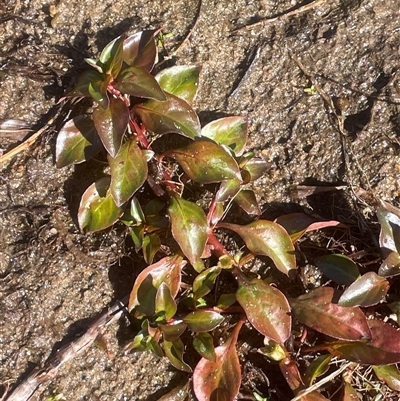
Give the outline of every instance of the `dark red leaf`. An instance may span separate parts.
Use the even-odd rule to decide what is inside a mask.
[[[144,31],[136,33],[126,38],[123,44],[123,61],[129,66],[133,66],[143,68],[149,72],[153,69],[157,54],[157,49],[154,37],[156,30],[144,30]]]
[[[246,190],[242,189],[236,196],[234,199],[234,202],[243,209],[246,213],[250,215],[257,216],[261,215],[261,211],[257,200],[255,194],[253,190]]]

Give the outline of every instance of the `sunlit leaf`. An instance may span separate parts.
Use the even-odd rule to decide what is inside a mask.
[[[231,148],[237,156],[241,155],[246,144],[247,138],[247,119],[241,116],[234,116],[230,117],[225,117],[211,122],[202,128],[201,135],[202,136],[209,138],[220,144],[225,145]]]
[[[78,212],[78,220],[80,229],[84,232],[90,232],[102,230],[114,224],[123,213],[122,209],[117,206],[109,190],[110,182],[111,178],[107,176],[98,180],[90,186],[88,188],[82,196]]]
[[[124,101],[118,98],[110,98],[110,105],[106,110],[98,106],[93,112],[93,121],[99,136],[104,146],[111,157],[116,157],[120,149],[123,137],[128,125],[129,119],[129,110]]]
[[[400,373],[398,368],[394,365],[383,365],[381,366],[373,366],[373,369],[378,378],[386,383],[386,385],[395,391],[400,391]]]
[[[200,69],[198,66],[175,66],[161,70],[155,77],[156,79],[163,90],[180,98],[191,104],[192,104],[197,91]]]
[[[326,349],[334,355],[358,363],[374,365],[388,365],[400,362],[400,331],[388,324],[376,319],[369,319],[367,321],[371,334],[371,340],[367,341],[359,341],[355,342],[343,341],[327,344]]]
[[[114,87],[122,93],[138,97],[158,100],[162,101],[166,100],[166,96],[156,80],[152,75],[143,68],[135,67],[129,67],[123,69],[115,82]]]
[[[125,347],[125,351],[131,351],[138,352],[151,351],[159,357],[163,357],[163,352],[159,344],[156,339],[149,334],[149,324],[148,320],[144,320],[142,324],[142,328],[139,332],[135,337],[134,340]]]
[[[203,297],[209,293],[213,288],[214,284],[222,269],[220,266],[215,266],[201,272],[201,273],[197,275],[193,283],[193,291],[194,299],[196,300]]]
[[[144,30],[144,31],[136,33],[130,36],[124,40],[123,47],[123,61],[129,66],[133,66],[143,68],[149,72],[152,70],[156,60],[157,54],[157,49],[154,37],[155,30]]]
[[[164,340],[163,345],[165,353],[167,357],[173,366],[178,369],[187,372],[192,372],[192,370],[188,364],[183,361],[183,357],[184,347],[183,342],[179,339],[171,342]]]
[[[123,144],[115,158],[109,155],[108,159],[111,170],[111,193],[117,205],[121,206],[130,199],[133,195],[143,184],[147,180],[148,169],[146,160],[141,150],[133,137]]]
[[[320,376],[324,374],[328,371],[330,362],[332,358],[332,356],[328,354],[329,355],[322,355],[315,358],[310,364],[307,368],[305,374],[305,384],[308,386],[312,385],[315,379]]]
[[[257,216],[261,215],[261,211],[257,200],[255,194],[253,190],[246,190],[242,189],[237,195],[234,199],[234,202],[243,209],[246,213],[250,215]]]
[[[296,261],[294,247],[290,238],[285,229],[278,224],[267,220],[258,220],[244,226],[227,223],[218,223],[217,227],[226,228],[232,230],[242,237],[248,249],[255,255],[265,255],[271,258],[277,268],[282,272],[288,275],[290,270],[296,269]]]
[[[190,385],[189,387],[189,381],[187,381],[179,385],[160,398],[158,398],[158,401],[186,401],[188,397]]]
[[[107,90],[109,82],[109,79],[102,76],[98,78],[94,79],[89,82],[88,87],[88,91],[91,97],[105,110],[109,107],[110,100],[108,94]]]
[[[270,164],[265,161],[264,159],[256,157],[254,157],[245,164],[243,168],[245,170],[250,174],[250,180],[253,181],[257,180],[259,178],[270,168]]]
[[[171,94],[166,94],[167,100],[163,101],[150,100],[144,103],[139,104],[134,107],[134,112],[138,114],[147,129],[158,134],[177,133],[192,139],[200,135],[200,123],[196,113],[187,102]]]
[[[315,221],[315,219],[303,213],[295,213],[279,216],[275,221],[281,225],[285,228],[292,239],[293,242],[295,242],[300,238],[307,232],[329,227],[342,226],[344,225],[337,221]]]
[[[157,290],[163,282],[167,284],[173,298],[175,298],[180,288],[181,280],[181,271],[186,263],[181,256],[175,255],[166,257],[157,262],[149,266],[140,273],[137,278],[130,295],[128,308],[130,312],[135,307],[139,313],[143,315],[152,316],[155,310],[155,299]]]
[[[344,306],[361,306],[365,307],[374,305],[384,300],[389,288],[389,283],[386,279],[379,276],[374,272],[367,272],[348,287],[341,296],[338,302],[339,305]]]
[[[214,311],[208,310],[198,310],[189,313],[183,318],[183,322],[187,325],[190,330],[194,332],[207,332],[213,330],[223,322],[224,318],[222,315]]]
[[[88,70],[80,74],[74,87],[72,91],[66,94],[67,97],[90,97],[89,88],[89,84],[94,81],[98,82],[102,82],[104,79],[104,75],[97,71]]]
[[[151,233],[144,236],[142,246],[144,259],[146,263],[151,264],[156,254],[159,250],[160,249],[162,244],[159,235],[156,233]]]
[[[289,299],[294,316],[303,324],[331,337],[355,341],[358,340],[371,338],[370,330],[368,326],[366,317],[358,307],[346,307],[331,303],[334,295],[334,289],[329,287],[320,287],[311,291],[307,294],[302,295],[295,299]]]
[[[215,348],[216,361],[211,361],[203,357],[199,362],[196,367],[193,374],[193,388],[198,401],[208,401],[212,400],[225,401],[233,401],[238,394],[241,380],[241,374],[239,360],[236,350],[237,337],[242,323],[239,323],[235,328],[230,338],[226,341],[224,345]]]
[[[130,213],[135,222],[140,223],[146,222],[145,221],[145,216],[141,205],[139,201],[136,197],[133,197],[131,201]]]
[[[103,74],[105,72],[102,67],[100,62],[98,60],[91,58],[86,58],[84,59],[87,64],[96,69],[99,73]]]
[[[216,202],[221,203],[219,202],[224,202],[236,196],[240,190],[241,184],[241,180],[235,177],[235,178],[222,181],[218,190],[215,196],[215,198]]]
[[[378,275],[382,277],[391,277],[396,276],[400,274],[400,256],[398,252],[390,252],[383,262],[382,263],[378,271]]]
[[[284,346],[266,337],[265,336],[264,341],[265,346],[261,348],[257,349],[258,353],[262,354],[266,356],[274,361],[278,362],[283,360],[283,359],[287,358],[287,352]]]
[[[125,38],[125,35],[121,35],[106,45],[101,54],[99,60],[102,67],[103,72],[113,77],[117,76],[121,68],[122,64],[123,46],[123,42]]]
[[[315,265],[321,270],[324,275],[338,284],[348,286],[360,277],[359,271],[357,266],[351,259],[344,255],[340,254],[333,254],[331,255],[326,255],[319,257],[314,260]]]
[[[183,253],[194,267],[201,265],[201,258],[208,238],[207,233],[208,226],[206,216],[202,208],[194,203],[181,198],[177,195],[173,194],[170,200],[170,204],[168,210],[171,222],[171,231],[174,238],[178,243]]]
[[[170,290],[165,282],[162,282],[157,290],[155,301],[155,310],[156,314],[162,314],[166,321],[167,320],[171,319],[175,314],[177,310],[177,306],[175,301],[171,294]]]
[[[208,333],[196,333],[196,334],[193,339],[193,346],[195,350],[199,353],[199,355],[211,361],[215,362],[216,360],[215,347],[214,349],[213,339],[212,335]]]
[[[392,251],[396,252],[400,252],[400,217],[382,207],[380,207],[377,212],[377,216],[381,227],[380,237],[379,239],[382,250],[386,256]]]
[[[186,329],[187,325],[183,323],[180,323],[175,321],[174,324],[158,324],[158,326],[162,331],[165,340],[168,341],[174,341],[179,338]]]
[[[244,310],[249,321],[261,334],[281,344],[287,340],[290,334],[291,328],[290,306],[285,296],[276,288],[271,286],[260,279],[253,279],[249,280],[242,276],[237,277],[239,286],[236,294],[237,300]]]
[[[98,153],[103,147],[92,120],[90,118],[80,115],[68,121],[61,129],[57,137],[56,150],[56,163],[59,168],[72,164],[78,164],[90,159]]]
[[[131,237],[134,243],[135,247],[135,251],[137,252],[141,249],[143,245],[144,233],[144,227],[141,223],[141,225],[131,227]]]

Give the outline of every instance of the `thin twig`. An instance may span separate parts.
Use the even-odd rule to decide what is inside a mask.
[[[90,347],[99,336],[103,335],[107,327],[114,321],[120,317],[128,302],[128,297],[125,297],[123,300],[116,303],[110,309],[104,313],[94,322],[90,325],[85,333],[77,339],[70,342],[61,347],[56,353],[53,353],[41,368],[37,366],[28,376],[28,377],[13,390],[3,396],[5,401],[28,401],[34,394],[38,388],[56,377],[59,369],[62,365],[84,352]]]
[[[325,0],[316,0],[312,2],[307,4],[306,4],[294,9],[279,14],[274,17],[268,17],[254,23],[246,25],[242,27],[237,28],[231,32],[237,32],[245,29],[248,30],[258,26],[264,25],[264,23],[271,23],[276,21],[285,17],[289,17],[297,15],[310,10],[327,1]]]
[[[296,397],[292,398],[291,401],[297,401],[301,400],[304,396],[318,389],[324,385],[325,384],[331,381],[336,377],[339,375],[350,366],[354,363],[353,362],[349,362],[345,364],[344,364],[337,370],[306,389],[299,392],[296,396]]]

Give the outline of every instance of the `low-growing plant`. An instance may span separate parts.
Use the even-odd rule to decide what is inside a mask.
[[[156,31],[143,31],[127,37],[123,35],[110,42],[101,53],[100,58],[86,60],[92,68],[81,75],[67,98],[90,98],[94,100],[93,112],[77,116],[67,122],[57,136],[56,161],[58,167],[85,162],[102,152],[106,153],[108,164],[103,175],[83,193],[78,212],[79,229],[87,233],[105,229],[120,221],[127,226],[137,253],[141,252],[148,266],[138,275],[130,295],[128,310],[141,322],[141,329],[126,349],[137,351],[150,350],[159,356],[166,356],[177,369],[193,373],[193,388],[198,400],[235,400],[242,382],[237,344],[243,324],[250,325],[265,338],[265,346],[257,350],[279,365],[289,385],[296,395],[307,389],[317,377],[327,371],[332,355],[362,364],[388,365],[400,362],[400,333],[390,324],[381,320],[368,318],[368,308],[385,300],[390,282],[384,277],[399,274],[399,221],[393,224],[383,208],[380,213],[382,227],[381,244],[391,250],[379,273],[368,272],[360,276],[358,266],[345,255],[326,255],[315,260],[315,264],[336,286],[322,286],[291,299],[274,281],[274,274],[266,276],[267,267],[273,266],[288,277],[296,276],[296,243],[307,231],[338,225],[336,221],[320,222],[304,214],[290,214],[273,221],[260,218],[261,211],[255,195],[248,185],[266,171],[267,163],[246,150],[248,130],[246,118],[238,116],[226,117],[211,122],[202,127],[192,106],[198,86],[200,70],[199,66],[175,66],[151,75],[157,59]],[[315,357],[308,367],[298,366],[296,353],[288,351],[287,342],[295,336],[293,325],[301,324],[329,337],[307,350]],[[221,231],[234,233],[242,239],[246,250],[226,249]],[[228,222],[232,207],[240,208],[252,221],[244,224]],[[259,256],[265,257],[257,276],[248,271],[248,262]],[[302,396],[301,400],[322,400],[326,398],[316,390]],[[389,367],[378,367],[378,376],[393,377],[397,374]],[[185,349],[197,350],[198,358],[185,359]],[[344,398],[353,390],[347,379]],[[399,314],[398,302],[392,306]]]

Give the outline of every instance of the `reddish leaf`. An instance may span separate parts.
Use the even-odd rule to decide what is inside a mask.
[[[210,331],[214,329],[218,326],[224,321],[224,317],[220,314],[214,311],[206,310],[197,310],[190,313],[183,318],[183,322],[188,326],[191,331],[199,333],[202,332],[206,332]]]
[[[184,347],[183,342],[179,339],[170,342],[164,340],[163,347],[166,355],[169,360],[174,367],[182,371],[190,373],[193,371],[188,364],[183,361],[183,357]]]
[[[247,214],[257,216],[261,215],[261,211],[257,200],[253,190],[246,190],[242,189],[237,195],[234,199],[235,203],[243,209]]]
[[[280,344],[286,341],[290,335],[291,327],[290,306],[285,296],[276,288],[271,286],[260,279],[255,279],[249,280],[241,275],[237,277],[239,285],[236,295],[237,300],[244,310],[249,321],[260,333]]]
[[[241,184],[241,180],[237,179],[238,178],[235,178],[231,179],[222,181],[218,190],[215,197],[216,202],[221,203],[233,198],[237,195],[240,190]]]
[[[108,159],[111,170],[111,192],[116,203],[116,204],[120,206],[129,200],[133,195],[143,184],[147,178],[148,170],[147,163],[142,151],[137,144],[135,138],[131,138],[121,146],[120,150],[115,158],[108,156]]]
[[[324,275],[338,284],[347,286],[352,284],[356,280],[360,277],[359,271],[357,265],[349,258],[344,255],[340,254],[334,254],[330,255],[325,255],[315,259],[314,258],[314,262]]]
[[[200,140],[192,142],[184,148],[168,151],[163,156],[175,158],[188,176],[194,181],[202,184],[220,182],[226,180],[236,179],[241,181],[239,168],[234,158],[220,146],[214,142],[206,140]]]
[[[117,78],[114,87],[121,92],[125,94],[131,95],[136,97],[152,99],[163,101],[166,100],[166,96],[154,77],[144,69],[136,67],[129,67],[122,70],[120,74]]]
[[[72,164],[78,164],[90,159],[98,153],[103,147],[92,120],[82,115],[80,115],[68,121],[61,129],[57,137],[56,150],[56,163],[59,168]]]
[[[254,181],[261,177],[270,167],[270,164],[265,161],[264,159],[256,157],[254,157],[247,161],[246,163],[243,168],[243,169],[249,173],[250,177],[250,181]]]
[[[124,133],[126,131],[129,120],[129,110],[124,101],[118,98],[110,98],[110,105],[106,110],[98,106],[93,112],[93,121],[99,136],[102,141],[104,146],[111,157],[116,157],[120,149]]]
[[[129,66],[133,66],[143,68],[149,72],[153,69],[157,55],[157,49],[154,37],[155,30],[144,30],[144,31],[136,33],[126,38],[123,44],[123,61]]]
[[[199,362],[196,367],[193,374],[193,388],[198,401],[208,401],[212,400],[225,401],[233,401],[238,394],[241,380],[241,374],[239,360],[236,350],[236,346],[238,334],[243,322],[239,322],[236,326],[230,338],[226,341],[224,345],[215,348],[216,360],[212,361],[203,357]]]
[[[396,391],[400,391],[400,373],[398,368],[394,365],[384,365],[382,366],[373,366],[373,369],[378,378],[386,383],[392,390]]]
[[[227,223],[219,223],[217,227],[230,229],[240,235],[251,252],[256,255],[265,255],[271,258],[277,268],[282,272],[288,275],[290,270],[296,269],[296,263],[294,247],[290,238],[285,229],[278,224],[267,220],[258,220],[245,226]]]
[[[380,238],[379,239],[382,250],[386,256],[392,251],[396,252],[400,252],[400,217],[384,208],[380,207],[377,212],[377,216],[381,226]]]
[[[300,372],[296,363],[288,357],[286,357],[279,362],[280,369],[290,388],[296,393],[305,386],[304,385]]]
[[[98,231],[109,227],[116,222],[123,212],[115,203],[109,191],[110,181],[110,177],[105,177],[98,180],[88,188],[82,196],[78,212],[78,220],[80,228],[83,232],[89,232]]]
[[[140,273],[136,279],[135,283],[131,292],[128,307],[129,311],[137,307],[138,312],[144,315],[150,316],[154,314],[155,308],[155,299],[157,291],[161,284],[162,283],[166,283],[170,291],[172,297],[175,298],[180,288],[181,280],[181,271],[186,263],[181,256],[176,255],[166,257],[154,264],[149,266]]]
[[[400,362],[400,332],[392,326],[379,320],[373,319],[367,321],[369,327],[371,332],[371,341],[350,342],[345,341],[328,344],[326,348],[331,353],[336,356],[350,360],[358,363],[374,365],[386,365]]]
[[[295,299],[291,299],[290,302],[295,317],[302,323],[322,333],[335,338],[350,340],[354,341],[362,339],[368,339],[372,337],[368,326],[366,317],[358,307],[345,307],[332,303],[332,299],[334,294],[334,288],[320,287],[312,291]]]
[[[201,207],[192,202],[183,199],[174,193],[171,197],[170,204],[168,210],[171,222],[171,229],[173,237],[178,243],[182,251],[196,270],[201,271],[203,267],[201,259],[208,238],[207,233],[208,226],[206,216]]]
[[[324,228],[329,227],[340,226],[344,225],[337,221],[326,221],[318,222],[313,218],[303,213],[292,213],[294,214],[289,214],[278,217],[275,221],[281,225],[285,228],[292,239],[293,242],[295,242],[300,238],[307,232]]]
[[[230,117],[225,117],[211,122],[202,128],[201,136],[209,138],[222,145],[225,145],[231,148],[237,156],[241,155],[246,144],[247,138],[247,122],[246,118],[239,116],[234,116]]]
[[[146,128],[158,134],[177,133],[192,139],[200,135],[200,125],[198,117],[196,113],[187,102],[177,97],[170,94],[166,94],[167,100],[162,102],[154,100],[150,100],[145,103],[138,104],[134,108],[135,113],[139,115]]]
[[[360,401],[360,397],[356,390],[351,386],[351,384],[346,382],[344,385],[343,396],[341,401]]]
[[[389,282],[385,279],[379,276],[374,272],[368,272],[358,279],[346,289],[339,299],[338,304],[342,306],[361,306],[365,307],[374,305],[384,300],[389,288]]]
[[[400,274],[400,256],[398,252],[390,252],[379,268],[378,275],[382,277],[391,277],[396,276]]]
[[[200,69],[198,66],[174,66],[162,70],[154,77],[156,79],[163,90],[180,98],[186,101],[187,103],[192,104],[197,91]]]

